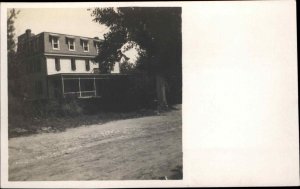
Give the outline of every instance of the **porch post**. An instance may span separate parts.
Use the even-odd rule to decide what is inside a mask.
[[[80,80],[80,76],[79,79],[79,92],[81,98],[81,91]]]
[[[64,81],[63,76],[61,76],[62,86],[62,92],[63,98],[65,98],[64,91]]]
[[[94,78],[94,86],[95,94],[95,98],[97,96],[96,87],[95,80],[95,76]]]

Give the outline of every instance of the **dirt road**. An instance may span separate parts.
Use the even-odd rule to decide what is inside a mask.
[[[21,181],[28,180],[35,181],[80,180],[125,180],[158,179],[178,179],[181,177],[182,157],[182,131],[181,110],[179,109],[156,116],[114,121],[99,125],[81,126],[83,127],[69,129],[64,132],[58,133],[47,133],[9,139],[9,181]]]

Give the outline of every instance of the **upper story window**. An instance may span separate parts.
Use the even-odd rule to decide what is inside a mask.
[[[86,71],[89,71],[90,69],[90,64],[89,59],[86,59],[85,62]]]
[[[52,48],[56,50],[59,50],[60,49],[59,42],[59,37],[53,36],[52,37]]]
[[[96,40],[95,42],[94,40],[94,45],[96,49],[97,54],[99,54],[100,47],[99,49],[100,45],[100,44],[98,40]]]
[[[98,43],[95,45],[97,54],[99,54],[99,44]]]
[[[89,50],[89,47],[88,40],[82,40],[83,51],[86,52],[90,51]]]
[[[75,39],[73,38],[67,38],[69,50],[71,51],[75,51]]]
[[[60,71],[61,67],[60,69],[60,60],[57,56],[55,59],[55,67],[56,71]]]
[[[75,59],[73,58],[71,58],[71,68],[74,72],[76,70],[76,66]]]

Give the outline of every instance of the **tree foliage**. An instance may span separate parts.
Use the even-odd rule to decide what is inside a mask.
[[[104,40],[101,44],[101,52],[97,58],[98,62],[110,65],[121,58],[118,54],[122,46],[126,43],[132,44],[131,48],[138,45],[140,50],[139,55],[143,61],[139,61],[138,68],[146,70],[150,73],[157,74],[157,73],[165,75],[181,69],[181,8],[171,7],[173,8],[163,7],[158,8],[150,7],[145,8],[139,7],[122,7],[118,8],[96,8],[92,11],[92,15],[95,21],[108,27],[110,31],[104,35]]]
[[[92,17],[94,17],[94,21],[104,25],[110,29],[104,36],[104,40],[100,43],[100,52],[96,59],[96,61],[100,63],[100,68],[107,72],[112,68],[115,62],[120,62],[122,55],[122,48],[124,44],[128,44],[125,50],[132,48],[137,48],[139,56],[136,66],[136,69],[146,71],[148,75],[156,77],[156,89],[159,106],[163,107],[167,107],[166,95],[171,82],[171,87],[178,91],[177,94],[181,94],[181,66],[182,58],[181,11],[181,7],[120,7],[118,8],[96,8],[92,10]],[[125,64],[124,69],[128,68],[132,68]]]
[[[7,20],[7,49],[9,54],[13,54],[15,53],[16,43],[14,39],[15,35],[15,31],[14,22],[18,15],[20,11],[16,11],[15,9],[11,9],[9,12],[9,14]]]
[[[14,94],[18,93],[19,86],[16,85],[18,84],[14,81],[10,81],[16,79],[20,76],[19,71],[20,73],[20,69],[18,66],[17,56],[16,51],[15,32],[15,25],[14,27],[15,20],[20,11],[18,11],[15,9],[11,9],[9,12],[7,19],[7,53],[8,63],[8,77],[9,81],[8,86],[9,92],[11,92]]]

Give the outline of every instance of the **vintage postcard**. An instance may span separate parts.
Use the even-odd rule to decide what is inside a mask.
[[[299,185],[299,149],[296,18],[296,5],[294,1],[237,1],[233,2],[156,2],[74,3],[1,3],[1,188],[66,188],[187,187],[232,186],[290,186]]]

